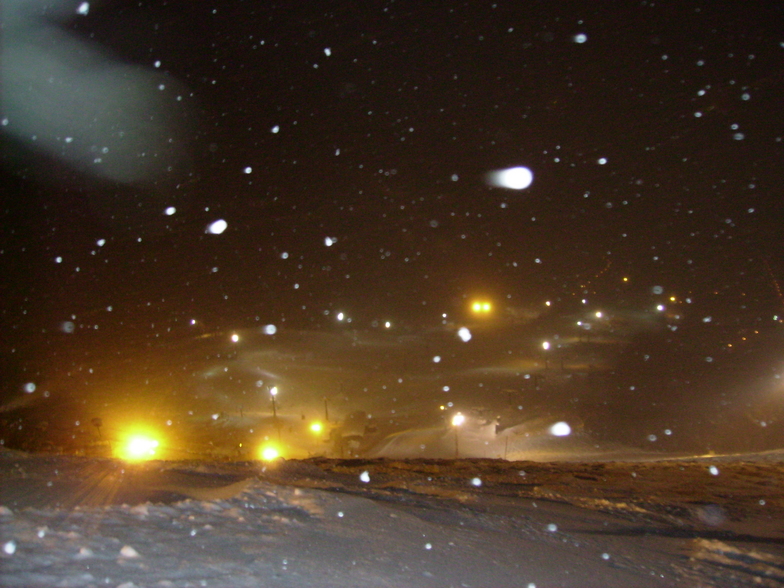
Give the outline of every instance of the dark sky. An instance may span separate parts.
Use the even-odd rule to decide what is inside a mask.
[[[2,242],[1,243],[3,361],[12,375],[3,382],[10,392],[71,348],[122,350],[126,342],[174,340],[192,316],[213,330],[255,325],[257,322],[311,326],[324,322],[324,311],[350,309],[360,325],[387,314],[414,325],[437,323],[442,312],[455,312],[469,295],[484,294],[513,307],[586,298],[629,308],[648,308],[658,285],[664,294],[692,299],[689,315],[722,327],[710,336],[720,346],[753,329],[775,329],[783,312],[784,10],[773,3],[706,2],[94,2],[86,15],[77,14],[79,2],[62,2],[57,18],[29,3],[17,36],[7,31],[4,53],[19,47],[65,62],[86,78],[74,82],[77,100],[42,83],[33,130],[64,140],[53,121],[79,121],[77,113],[99,107],[105,128],[94,133],[112,135],[125,123],[142,145],[116,163],[144,168],[128,181],[56,149],[43,150],[8,112],[14,80],[29,75],[40,83],[36,67],[13,67],[17,62],[6,56],[4,72]],[[486,173],[511,166],[527,166],[535,174],[531,187],[520,191],[492,187],[485,181]],[[110,65],[139,66],[138,97],[111,75]],[[28,32],[55,27],[86,51],[68,49],[62,42],[29,41]],[[210,222],[223,218],[229,225],[220,236],[204,233]],[[63,337],[62,323],[72,321],[82,338]],[[84,79],[98,79],[90,92],[77,87]],[[7,22],[19,3],[7,2]],[[23,105],[35,103],[21,90]]]

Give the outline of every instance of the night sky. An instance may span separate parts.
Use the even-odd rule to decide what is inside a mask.
[[[457,318],[473,296],[487,296],[500,308],[541,309],[549,299],[559,310],[590,303],[646,313],[673,296],[684,322],[653,340],[635,341],[631,348],[662,350],[655,368],[669,383],[656,394],[725,394],[717,385],[732,373],[763,390],[778,386],[779,402],[784,304],[784,193],[784,9],[774,3],[676,2],[250,2],[107,2],[60,2],[46,12],[34,3],[4,2],[1,238],[3,395],[8,401],[25,395],[25,383],[48,381],[61,372],[126,361],[143,349],[173,349],[183,341],[195,317],[206,333],[275,323],[279,328],[329,329],[338,311],[350,313],[356,329],[371,329],[374,321],[392,320],[414,332],[440,324],[443,312]],[[535,175],[530,188],[517,190],[488,185],[488,172],[524,165]],[[45,81],[66,71],[74,75],[71,85]],[[217,219],[228,223],[221,235],[206,230]],[[628,354],[617,373],[639,369]],[[676,359],[692,353],[699,370]],[[55,29],[79,51],[48,34]],[[124,152],[119,132],[135,144]],[[52,61],[51,73],[35,56]]]

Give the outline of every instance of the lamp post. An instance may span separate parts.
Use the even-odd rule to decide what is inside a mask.
[[[278,393],[278,388],[274,385],[270,390],[271,399],[272,403],[273,415],[274,426],[276,427],[278,435],[279,442],[281,438],[281,428],[277,418],[276,397]]]
[[[273,413],[273,418],[277,419],[276,399],[277,393],[278,395],[278,390],[276,386],[275,386],[270,389],[271,400]]]
[[[458,442],[459,436],[458,434],[459,428],[465,421],[465,417],[459,412],[453,416],[452,421],[451,421],[455,431],[455,458],[459,458],[459,446]]]
[[[548,370],[549,366],[549,364],[547,352],[551,347],[551,345],[549,341],[544,341],[542,344],[544,364],[545,370]]]

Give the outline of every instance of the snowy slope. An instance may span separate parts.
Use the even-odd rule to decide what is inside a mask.
[[[784,586],[784,499],[781,492],[784,467],[775,457],[759,461],[715,459],[624,463],[543,463],[490,460],[326,460],[221,463],[153,462],[131,465],[112,460],[36,456],[3,451],[0,456],[3,483],[0,514],[3,544],[1,586],[18,586],[508,586]]]

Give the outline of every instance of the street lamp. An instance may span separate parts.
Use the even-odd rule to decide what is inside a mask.
[[[455,458],[459,458],[458,433],[459,428],[465,421],[465,416],[458,412],[453,417],[451,421],[455,431]]]
[[[275,386],[270,389],[270,392],[273,412],[273,417],[275,418],[277,417],[276,410],[276,397],[278,393],[278,390],[276,386]]]
[[[273,419],[274,425],[277,429],[278,437],[279,442],[281,438],[281,426],[277,418],[276,397],[278,393],[278,388],[274,385],[270,390],[271,399],[272,403],[273,415]]]

